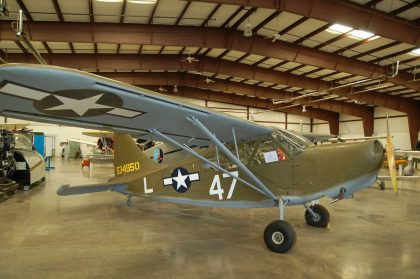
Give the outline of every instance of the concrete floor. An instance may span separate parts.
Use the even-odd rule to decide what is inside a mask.
[[[420,210],[417,203],[420,199],[420,182],[404,182],[397,198],[388,185],[386,191],[381,191],[375,186],[358,193],[355,198],[330,205],[327,200],[320,201],[329,208],[331,215],[330,230],[309,227],[305,224],[303,207],[291,207],[286,210],[286,217],[296,230],[298,238],[296,245],[289,254],[274,254],[266,248],[262,238],[263,230],[267,224],[278,217],[277,209],[214,209],[159,203],[136,198],[132,209],[126,208],[126,197],[115,193],[101,193],[76,196],[58,197],[55,192],[60,184],[86,184],[104,181],[106,177],[112,175],[112,167],[96,167],[91,176],[80,169],[80,162],[71,160],[65,162],[58,159],[55,163],[56,169],[48,173],[46,183],[27,192],[20,192],[12,198],[0,204],[0,278],[239,278],[271,278],[275,276],[283,278],[419,278],[420,268]]]

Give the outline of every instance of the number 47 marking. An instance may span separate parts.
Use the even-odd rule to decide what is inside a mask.
[[[223,195],[224,191],[221,185],[220,179],[220,175],[216,174],[210,187],[209,192],[210,195],[218,195],[219,200],[223,200]],[[232,182],[227,196],[227,199],[231,199],[232,196],[236,185],[237,179],[233,178],[232,177]],[[234,171],[230,173],[238,178],[238,171]],[[223,174],[223,178],[227,178],[232,176],[230,176],[224,172]]]

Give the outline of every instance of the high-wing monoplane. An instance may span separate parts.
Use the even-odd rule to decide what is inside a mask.
[[[21,64],[0,65],[0,114],[9,117],[110,131],[115,132],[114,157],[115,177],[104,184],[79,186],[63,186],[58,189],[58,195],[69,195],[108,191],[118,192],[127,196],[129,206],[133,196],[145,197],[153,200],[201,206],[236,208],[273,207],[279,209],[279,219],[272,222],[264,229],[264,240],[269,250],[280,253],[287,252],[294,244],[297,238],[294,229],[284,218],[285,206],[300,205],[306,208],[305,217],[308,226],[327,227],[330,217],[327,209],[319,204],[309,205],[313,201],[325,197],[338,200],[352,197],[354,193],[367,187],[375,181],[383,162],[384,153],[381,143],[376,140],[357,143],[316,146],[300,135],[286,130],[267,127],[187,103],[183,100],[169,97],[147,90],[79,71],[56,67]],[[189,156],[170,162],[163,160],[156,162],[140,150],[130,135],[149,140],[158,140],[168,143]]]

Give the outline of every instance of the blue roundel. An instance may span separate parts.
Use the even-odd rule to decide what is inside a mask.
[[[174,169],[171,175],[172,181],[172,185],[175,191],[179,192],[180,193],[184,193],[188,191],[191,185],[191,181],[190,178],[189,173],[185,168],[179,167],[175,169]]]

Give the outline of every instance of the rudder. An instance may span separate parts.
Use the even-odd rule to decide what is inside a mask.
[[[149,159],[140,149],[134,141],[129,134],[120,133],[116,133],[114,141],[114,166],[115,176],[117,177],[121,176],[125,174],[130,174],[151,172],[159,169],[163,166]]]

